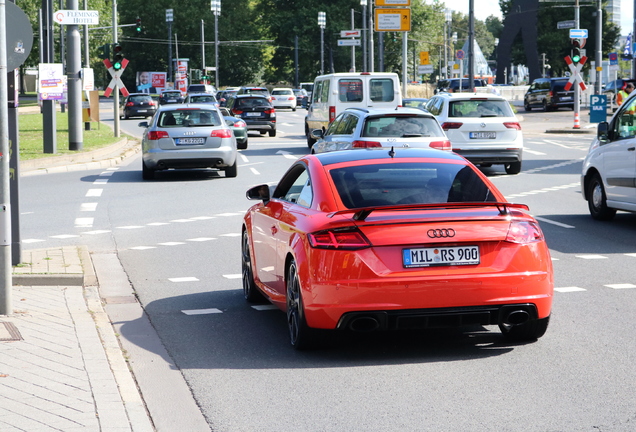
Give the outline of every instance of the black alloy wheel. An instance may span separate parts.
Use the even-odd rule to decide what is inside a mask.
[[[287,305],[287,319],[290,336],[290,342],[293,347],[298,350],[306,349],[312,346],[313,338],[312,329],[308,327],[305,319],[302,299],[300,282],[297,270],[297,265],[293,259],[288,268],[286,281]]]
[[[249,237],[246,230],[244,229],[242,239],[242,278],[244,298],[249,302],[260,302],[264,300],[263,296],[257,288],[254,279],[253,270],[249,245]]]

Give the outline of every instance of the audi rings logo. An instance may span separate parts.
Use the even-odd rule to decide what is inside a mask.
[[[452,229],[431,229],[427,231],[427,235],[431,238],[447,238],[454,237],[456,232]]]

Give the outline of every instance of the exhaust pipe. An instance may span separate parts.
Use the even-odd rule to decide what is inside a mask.
[[[362,332],[371,332],[379,329],[380,325],[379,321],[375,318],[370,316],[364,316],[353,319],[348,327],[353,331]]]
[[[510,325],[514,326],[524,324],[530,320],[530,316],[528,312],[524,310],[513,310],[506,315],[502,320],[504,324]]]

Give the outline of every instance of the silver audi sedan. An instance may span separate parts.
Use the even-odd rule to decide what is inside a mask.
[[[222,115],[214,105],[206,104],[173,104],[161,106],[150,122],[142,122],[138,125],[145,128],[142,140],[142,175],[144,180],[153,179],[156,171],[171,169],[211,168],[225,171],[225,177],[237,177],[237,143],[231,128],[227,125]]]

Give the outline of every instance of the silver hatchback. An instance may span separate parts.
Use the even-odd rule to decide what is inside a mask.
[[[237,144],[233,132],[227,125],[218,109],[214,106],[209,104],[188,104],[186,105],[165,105],[160,108],[150,122],[142,122],[138,125],[145,128],[142,140],[142,175],[145,180],[153,179],[156,171],[171,169],[212,168],[225,171],[225,177],[237,177]]]

